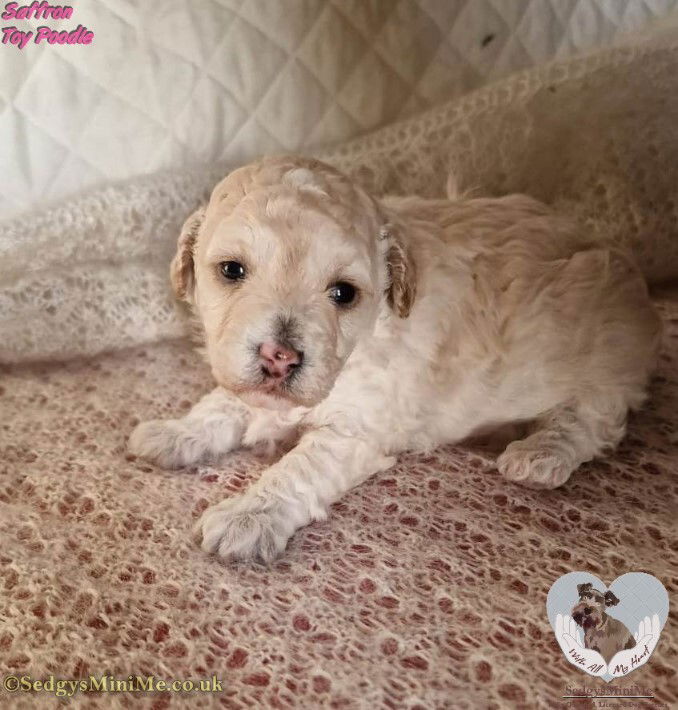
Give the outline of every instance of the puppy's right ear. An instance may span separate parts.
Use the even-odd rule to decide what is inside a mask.
[[[201,207],[192,214],[184,223],[177,244],[177,251],[171,263],[170,270],[170,278],[176,297],[185,301],[192,302],[192,294],[194,282],[194,250],[197,236],[205,215],[205,207]]]
[[[389,282],[387,290],[387,300],[390,306],[400,318],[407,318],[412,308],[416,293],[416,266],[409,249],[401,235],[400,228],[388,222],[380,229],[380,239],[387,242],[386,260]]]
[[[581,596],[584,592],[590,591],[592,587],[592,583],[584,583],[577,585],[578,594]]]

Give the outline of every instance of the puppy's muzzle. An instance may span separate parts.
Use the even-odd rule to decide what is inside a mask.
[[[262,373],[268,378],[281,381],[288,379],[293,372],[301,367],[303,362],[303,352],[299,351],[288,345],[284,345],[276,341],[266,342],[261,344],[258,351]]]
[[[588,606],[576,605],[573,611],[572,618],[577,624],[585,629],[597,626],[599,622],[599,619],[594,609]]]

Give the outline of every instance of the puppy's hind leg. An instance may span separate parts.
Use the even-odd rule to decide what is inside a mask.
[[[531,433],[524,439],[513,441],[497,459],[497,467],[501,474],[508,479],[533,488],[555,488],[565,483],[573,472],[582,464],[605,452],[614,449],[625,434],[627,406],[620,396],[606,396],[602,393],[597,397],[561,405],[545,413],[535,420],[530,428]]]

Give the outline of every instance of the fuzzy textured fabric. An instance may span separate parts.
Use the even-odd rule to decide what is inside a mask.
[[[228,456],[218,465],[170,473],[125,457],[126,436],[139,420],[179,415],[211,387],[209,372],[185,342],[173,342],[62,365],[15,365],[2,370],[0,533],[0,667],[2,674],[72,677],[103,675],[154,674],[161,679],[221,677],[225,692],[173,697],[171,707],[392,708],[554,708],[568,686],[610,687],[572,667],[562,655],[546,616],[545,600],[550,584],[567,571],[588,570],[608,584],[626,571],[645,571],[660,578],[673,601],[678,591],[678,498],[676,416],[678,409],[678,297],[660,303],[669,331],[648,407],[631,419],[628,438],[611,458],[584,466],[563,489],[537,493],[504,481],[485,452],[461,447],[440,450],[430,457],[402,456],[395,468],[377,475],[333,505],[328,522],[312,524],[295,535],[281,559],[268,568],[246,564],[227,566],[205,555],[190,539],[190,527],[205,507],[247,487],[265,465],[247,452]],[[647,686],[669,708],[678,704],[678,640],[673,611],[649,663],[611,686]],[[132,707],[130,696],[78,695],[74,707]],[[55,707],[50,696],[7,696],[0,693],[2,707]],[[142,708],[170,708],[169,697],[147,696]]]
[[[207,368],[187,342],[169,295],[167,272],[179,225],[225,168],[219,167],[201,174],[168,174],[102,190],[43,213],[0,225],[0,361],[24,361],[0,368],[0,668],[3,675],[77,677],[138,674],[167,679],[221,678],[222,693],[178,695],[77,694],[73,707],[186,707],[487,708],[555,708],[568,687],[611,687],[573,668],[563,657],[546,617],[545,595],[556,578],[569,571],[588,570],[608,583],[627,571],[645,571],[661,579],[673,600],[678,590],[678,439],[675,425],[678,408],[678,295],[668,291],[658,302],[668,329],[649,405],[631,420],[628,438],[611,458],[585,465],[563,489],[536,493],[501,479],[488,452],[460,447],[442,449],[429,457],[402,455],[396,467],[369,480],[332,508],[330,519],[299,531],[280,560],[271,566],[225,565],[204,555],[191,541],[190,528],[204,507],[246,487],[266,465],[246,452],[230,455],[214,466],[169,473],[125,456],[125,440],[137,421],[182,414],[212,385]],[[654,40],[529,72],[334,151],[332,160],[376,190],[431,195],[443,192],[448,168],[454,167],[462,188],[476,187],[490,194],[520,189],[557,204],[567,204],[597,229],[630,243],[648,277],[657,282],[675,275],[677,266],[678,102],[678,35],[669,33]],[[668,707],[678,705],[678,643],[674,611],[648,664],[612,686],[643,685]],[[0,692],[0,705],[13,708],[55,707],[53,695]],[[67,364],[28,362],[77,356]]]

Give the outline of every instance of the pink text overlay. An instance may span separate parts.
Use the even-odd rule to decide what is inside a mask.
[[[39,44],[43,43],[52,44],[92,44],[95,33],[79,23],[75,29],[56,29],[43,24],[35,29],[22,29],[17,26],[7,26],[0,28],[1,36],[0,42],[4,45],[14,46],[21,51],[30,43]],[[4,10],[0,16],[3,20],[30,20],[34,19],[53,20],[70,19],[73,14],[73,7],[66,5],[51,5],[43,0],[39,2],[35,0],[27,5],[21,5],[17,2],[9,2],[5,4]]]

